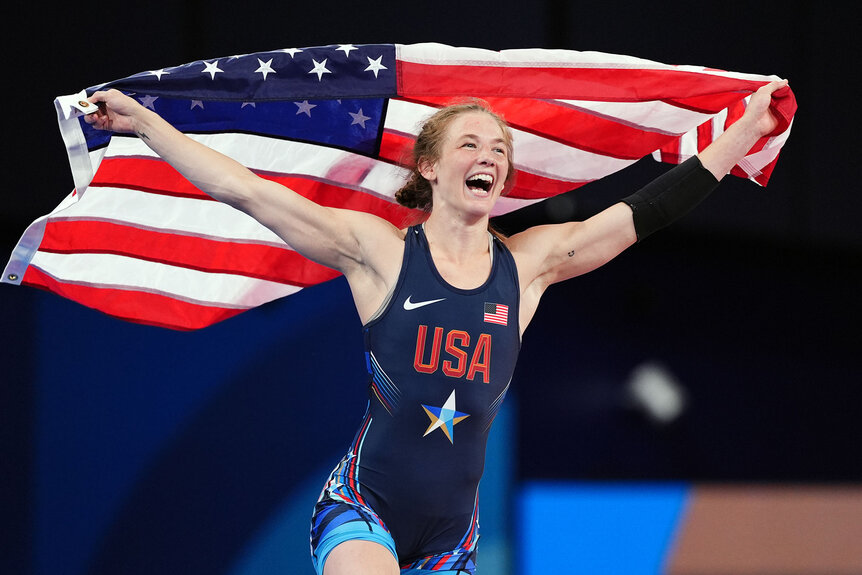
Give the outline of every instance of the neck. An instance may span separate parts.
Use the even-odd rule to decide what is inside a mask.
[[[485,284],[492,269],[492,260],[489,251],[490,243],[488,237],[487,220],[468,226],[463,224],[455,225],[440,217],[434,218],[433,214],[425,223],[425,232],[434,265],[444,280],[454,287],[462,289],[473,289]]]
[[[460,220],[436,216],[433,211],[424,224],[425,233],[429,243],[434,246],[434,251],[454,259],[468,258],[477,254],[484,254],[488,252],[488,217],[482,218],[468,224]]]

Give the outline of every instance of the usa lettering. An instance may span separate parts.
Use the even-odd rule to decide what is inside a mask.
[[[445,375],[455,378],[465,378],[472,381],[481,373],[483,383],[489,383],[491,348],[491,335],[484,333],[479,335],[471,352],[470,334],[462,330],[451,330],[447,332],[441,327],[434,327],[433,335],[429,339],[428,326],[421,324],[418,328],[414,358],[414,367],[417,372],[431,374],[441,368]]]

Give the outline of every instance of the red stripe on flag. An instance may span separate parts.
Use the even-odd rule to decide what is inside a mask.
[[[750,86],[750,88],[742,90],[739,89],[739,83],[744,81],[738,80],[734,80],[736,83],[736,89],[731,89],[727,92],[721,93],[708,93],[700,96],[696,96],[685,98],[662,98],[663,102],[685,109],[706,114],[714,114],[740,101],[751,93],[768,82],[745,82],[746,87]]]
[[[512,189],[506,195],[507,197],[521,199],[542,199],[558,195],[578,188],[590,182],[573,182],[562,180],[558,180],[522,171],[517,171]]]
[[[121,255],[213,273],[228,273],[304,287],[330,280],[341,273],[311,261],[287,248],[260,244],[232,242],[137,228],[112,222],[84,220],[49,220],[46,226],[40,251],[69,254],[74,253],[99,253]]]
[[[96,187],[117,187],[164,195],[214,201],[212,198],[194,186],[170,165],[159,158],[106,158],[101,161],[98,169],[93,178],[90,185]]]
[[[679,138],[672,141],[661,147],[660,151],[661,161],[665,163],[676,164],[681,163],[681,142]]]
[[[724,125],[724,130],[741,118],[744,114],[746,107],[744,100],[741,100],[731,105],[727,109],[727,113]]]
[[[697,127],[697,148],[698,152],[703,151],[713,140],[713,121],[710,119]]]
[[[412,136],[405,135],[390,131],[385,130],[382,135],[379,153],[380,159],[392,162],[401,165],[412,166],[412,150],[415,140]]]
[[[523,98],[507,98],[487,97],[483,98],[494,111],[500,114],[512,128],[536,135],[575,148],[608,157],[629,160],[637,160],[659,148],[677,136],[643,129],[600,116],[592,112],[559,103]],[[440,107],[452,102],[450,97],[421,97],[412,101]]]
[[[673,69],[611,68],[536,66],[537,67],[428,64],[398,61],[398,94],[406,98],[433,96],[523,97],[530,98],[633,102],[657,100],[669,101],[678,105],[700,110],[709,109],[716,113],[728,105],[728,92],[754,91],[767,82]],[[692,94],[691,98],[679,98],[679,94]],[[744,92],[735,98],[744,97]]]
[[[145,158],[108,158],[103,160],[90,186],[97,187],[116,187],[169,196],[190,198],[214,201],[210,197],[193,186],[178,172],[162,160]],[[372,213],[400,226],[402,222],[411,221],[416,217],[415,211],[374,195],[339,186],[330,182],[307,177],[292,175],[276,175],[263,173],[260,177],[279,183],[321,205]]]
[[[245,309],[232,309],[194,304],[158,294],[140,291],[98,287],[61,282],[32,266],[28,266],[22,284],[32,287],[41,288],[109,315],[130,322],[185,331],[200,329],[227,319],[245,311]]]

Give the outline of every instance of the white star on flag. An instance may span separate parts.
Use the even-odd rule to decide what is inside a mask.
[[[284,49],[280,51],[290,55],[292,59],[294,58],[295,54],[303,52],[303,50],[296,48],[291,48],[287,49]]]
[[[371,119],[370,117],[364,116],[362,109],[360,108],[358,113],[349,112],[350,116],[354,119],[352,120],[351,125],[359,124],[365,130],[365,122]]]
[[[346,57],[350,57],[349,56],[350,51],[355,50],[359,50],[355,46],[351,44],[346,44],[348,45],[339,45],[339,46],[336,50],[340,51],[344,51]]]
[[[190,109],[195,109],[196,107],[202,109],[203,111],[204,107],[203,102],[202,100],[192,100],[191,102]]]
[[[297,109],[296,115],[303,113],[310,117],[311,117],[311,109],[318,105],[311,104],[306,100],[302,102],[294,102],[298,107],[298,111]]]
[[[163,74],[170,74],[170,72],[168,72],[163,69],[158,69],[160,70],[154,70],[147,72],[151,75],[152,75],[156,76],[160,81]]]
[[[204,61],[206,68],[201,73],[210,73],[212,79],[214,80],[215,74],[224,71],[218,68],[218,59],[210,63]]]
[[[385,70],[388,68],[381,64],[382,55],[375,60],[373,60],[368,56],[369,66],[363,71],[373,71],[376,79],[378,76],[379,70]]]
[[[150,109],[154,110],[154,103],[158,98],[158,96],[143,95],[139,99],[140,103],[146,108],[150,108]]]
[[[267,62],[263,62],[259,57],[258,61],[260,65],[258,69],[254,73],[262,73],[264,82],[266,79],[268,73],[276,73],[274,69],[271,66],[272,60],[274,59],[270,58]]]
[[[327,59],[325,59],[321,62],[317,62],[316,60],[312,59],[314,64],[314,68],[308,72],[309,74],[316,73],[318,76],[319,81],[322,80],[322,75],[325,73],[332,73],[326,67]]]

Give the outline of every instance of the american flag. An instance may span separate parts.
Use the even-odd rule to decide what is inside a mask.
[[[483,321],[489,323],[493,323],[506,326],[508,321],[508,306],[506,305],[486,302],[484,304],[483,317]]]
[[[96,131],[83,121],[73,104],[98,89],[116,88],[130,94],[192,137],[238,160],[262,177],[273,179],[322,204],[370,212],[401,226],[422,216],[394,203],[394,193],[406,178],[410,148],[421,121],[439,107],[461,97],[482,97],[513,126],[517,180],[510,194],[497,204],[495,216],[573,189],[617,171],[650,154],[660,161],[679,163],[701,150],[743,114],[748,96],[775,77],[729,72],[694,66],[672,66],[627,56],[600,53],[536,49],[497,51],[432,44],[398,45],[346,45],[281,50],[211,59],[143,72],[55,100],[61,134],[66,145],[75,188],[53,212],[36,220],[25,231],[2,275],[3,282],[42,288],[124,320],[185,330],[202,328],[259,305],[337,276],[337,272],[304,259],[274,234],[244,214],[203,195],[136,138]],[[731,172],[765,186],[789,132],[797,104],[787,88],[772,100],[782,126],[755,146]]]

